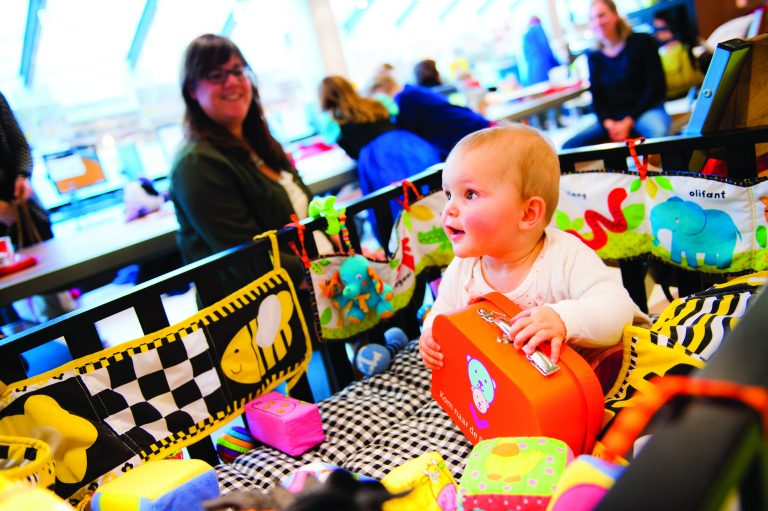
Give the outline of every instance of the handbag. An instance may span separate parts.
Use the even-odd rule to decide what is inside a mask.
[[[33,199],[27,200],[13,200],[12,204],[15,211],[16,220],[15,227],[12,231],[11,236],[16,238],[14,240],[17,250],[53,238],[50,219],[47,212],[37,200]]]
[[[432,395],[473,445],[490,438],[521,436],[546,436],[564,441],[575,454],[590,452],[602,425],[603,413],[603,393],[597,377],[587,361],[565,344],[556,365],[551,362],[545,345],[530,356],[497,339],[505,334],[504,326],[521,309],[501,293],[493,292],[481,297],[475,302],[459,310],[436,316],[433,326],[434,339],[439,342],[444,358],[444,366],[432,372]]]

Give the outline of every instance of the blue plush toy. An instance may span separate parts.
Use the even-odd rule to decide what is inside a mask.
[[[362,347],[357,353],[355,360],[355,365],[362,374],[366,376],[371,376],[383,372],[390,366],[392,359],[396,353],[407,345],[408,339],[404,331],[396,326],[385,331],[384,335],[386,345],[374,343],[368,344]]]
[[[354,255],[345,260],[341,265],[333,281],[338,283],[333,286],[334,292],[332,296],[336,307],[342,311],[346,311],[346,319],[351,323],[361,323],[369,313],[374,313],[378,318],[385,319],[390,317],[395,313],[391,301],[394,295],[392,287],[384,283],[365,257],[358,255]]]

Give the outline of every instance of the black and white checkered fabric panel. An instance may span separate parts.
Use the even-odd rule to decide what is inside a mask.
[[[247,488],[269,489],[279,480],[308,463],[320,461],[337,465],[367,476],[381,478],[392,469],[419,455],[436,450],[442,455],[456,476],[460,475],[466,457],[471,449],[471,445],[432,399],[430,393],[430,373],[423,365],[418,353],[418,345],[414,340],[397,355],[388,371],[352,384],[335,395],[318,403],[327,439],[320,445],[296,458],[266,446],[260,446],[234,460],[231,465],[220,465],[216,468],[222,493]]]
[[[156,349],[150,349],[110,364],[103,368],[82,375],[82,380],[97,402],[102,404],[106,423],[130,445],[146,446],[168,436],[169,432],[184,431],[211,415],[210,410],[221,410],[226,406],[221,391],[221,384],[208,350],[208,345],[201,330],[197,330],[179,340],[165,344]]]
[[[381,479],[393,469],[419,456],[436,450],[443,458],[458,482],[466,461],[472,448],[471,444],[433,399],[421,409],[406,420],[393,425],[384,432],[347,459],[342,466],[348,470],[374,478]]]

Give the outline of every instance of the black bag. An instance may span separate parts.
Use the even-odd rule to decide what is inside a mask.
[[[50,219],[47,211],[34,196],[26,200],[16,200],[11,203],[15,206],[17,222],[9,230],[9,234],[16,248],[19,249],[53,238],[53,234]]]

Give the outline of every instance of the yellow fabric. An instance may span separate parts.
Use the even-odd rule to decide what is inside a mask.
[[[0,476],[6,480],[21,481],[44,488],[52,487],[55,482],[54,462],[52,457],[51,450],[45,442],[34,438],[20,437],[2,435],[2,431],[0,429],[0,446],[8,448],[7,459],[0,460]],[[34,450],[35,458],[31,460],[25,459],[25,454],[30,449]]]
[[[738,277],[700,292],[674,300],[662,312],[650,329],[633,326],[625,327],[623,341],[623,361],[615,385],[606,393],[604,429],[621,409],[633,405],[635,392],[647,390],[651,385],[648,380],[654,375],[677,374],[688,374],[694,369],[703,367],[748,309],[752,298],[768,283],[768,272],[762,271]]]
[[[28,485],[17,481],[13,481],[4,477],[0,473],[0,511],[13,511],[28,510],[33,511],[73,511],[73,508],[50,491],[42,488]]]
[[[31,436],[51,437],[53,457],[56,463],[56,478],[67,483],[74,483],[83,479],[87,467],[86,458],[86,449],[93,445],[97,437],[96,429],[91,422],[66,411],[51,397],[44,395],[35,395],[27,399],[24,405],[24,414],[7,416],[0,420],[0,434],[11,434],[15,432],[25,432]]]
[[[674,369],[675,373],[686,372],[704,366],[704,362],[692,356],[685,347],[679,344],[667,345],[667,339],[644,328],[629,325],[625,327],[623,338],[624,352],[622,366],[615,384],[606,395],[606,420],[610,422],[621,409],[633,405],[636,391],[642,392],[652,384],[647,381],[651,375],[663,375]]]
[[[588,456],[579,456],[570,463],[565,469],[556,486],[546,510],[551,511],[557,508],[558,500],[562,495],[567,493],[576,487],[581,486],[594,494],[599,491],[597,488],[601,488],[607,491],[614,485],[616,478],[599,469],[591,463]],[[562,505],[558,508],[562,509]]]
[[[434,451],[413,459],[389,472],[380,482],[392,493],[410,492],[406,496],[388,501],[383,506],[383,511],[439,511],[443,510],[438,501],[442,496],[447,497],[453,496],[454,503],[458,487],[439,452]]]
[[[143,499],[154,501],[196,477],[212,469],[205,461],[194,459],[187,460],[157,460],[143,464],[112,480],[99,488],[99,508],[103,510],[116,511],[135,511],[140,509],[140,503]]]
[[[659,53],[664,71],[667,87],[667,98],[678,98],[684,96],[694,86],[700,85],[703,80],[703,75],[692,63],[689,57],[687,47],[681,43],[677,43],[670,45],[664,46],[659,49]]]

